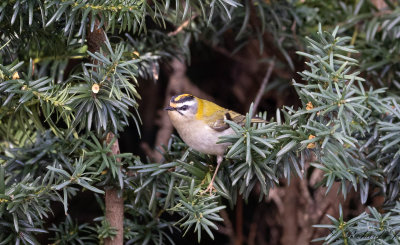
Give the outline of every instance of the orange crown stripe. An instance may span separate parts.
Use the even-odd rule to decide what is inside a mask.
[[[182,94],[178,96],[173,100],[176,102],[185,97],[192,96],[189,94]]]

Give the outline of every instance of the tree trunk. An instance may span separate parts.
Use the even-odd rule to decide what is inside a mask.
[[[123,230],[124,210],[123,193],[123,189],[119,190],[114,187],[105,190],[105,202],[106,208],[105,213],[106,219],[110,224],[113,227],[117,229],[117,234],[113,239],[109,238],[105,239],[105,245],[123,245]],[[119,147],[118,140],[116,140],[111,147],[112,153],[114,156],[120,153]],[[112,133],[108,133],[106,139],[107,145],[116,136]],[[115,161],[121,161],[118,157]]]
[[[107,220],[111,226],[117,229],[117,235],[112,239],[109,238],[105,239],[105,245],[123,245],[123,222],[124,218],[123,213],[123,201],[122,190],[117,190],[116,188],[112,188],[105,191],[105,197],[106,213],[105,215]]]

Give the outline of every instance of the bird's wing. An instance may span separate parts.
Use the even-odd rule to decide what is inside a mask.
[[[216,113],[210,119],[208,125],[213,129],[219,132],[221,132],[229,128],[229,126],[225,121],[225,120],[229,120],[239,124],[242,125],[245,119],[245,116],[230,110],[224,110]]]
[[[224,122],[225,119],[227,119],[225,113],[226,115],[227,111],[219,111],[210,116],[211,117],[207,120],[208,122],[208,126],[215,130],[216,131],[221,132],[229,128],[229,125]]]
[[[229,110],[225,110],[214,114],[208,124],[211,128],[219,132],[221,132],[229,128],[229,126],[225,121],[225,120],[229,120],[234,122],[240,125],[244,125],[246,118],[245,116],[236,112]],[[251,121],[253,123],[267,123],[266,121],[260,118],[252,118]]]

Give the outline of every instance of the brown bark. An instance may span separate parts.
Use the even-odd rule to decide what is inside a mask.
[[[106,208],[105,213],[106,219],[110,224],[113,227],[117,229],[117,233],[115,237],[111,239],[112,238],[105,238],[105,245],[123,245],[123,232],[124,210],[123,193],[123,189],[119,190],[114,187],[110,188],[105,190],[105,204]],[[111,147],[112,153],[114,156],[120,153],[119,147],[118,140],[116,140]],[[110,143],[115,136],[113,133],[108,133],[106,138],[106,142]],[[115,159],[119,162],[120,160],[119,158]]]
[[[101,46],[103,45],[106,40],[106,34],[102,28],[98,28],[100,24],[99,20],[97,19],[96,18],[94,28],[92,33],[89,29],[87,36],[88,47],[89,51],[93,53],[99,51]]]
[[[123,245],[123,222],[124,218],[123,213],[123,203],[122,190],[117,190],[116,188],[112,188],[106,191],[105,198],[106,214],[106,218],[109,223],[113,227],[117,229],[117,235],[113,238],[105,238],[105,245]]]
[[[350,192],[346,201],[338,192],[340,187],[340,183],[335,183],[329,193],[325,195],[326,187],[320,187],[314,190],[312,196],[309,189],[314,186],[309,183],[320,177],[324,174],[319,170],[315,170],[310,179],[305,178],[301,179],[297,178],[293,178],[290,185],[286,187],[280,187],[273,193],[280,197],[271,197],[271,200],[277,199],[283,202],[275,202],[279,208],[279,214],[275,221],[281,220],[282,236],[280,242],[283,245],[305,245],[310,244],[310,240],[326,235],[327,230],[313,228],[312,225],[324,223],[329,225],[330,221],[326,216],[327,213],[335,217],[339,215],[338,207],[340,202],[344,210],[348,207],[350,198],[355,194]]]

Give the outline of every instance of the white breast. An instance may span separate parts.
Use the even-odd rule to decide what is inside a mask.
[[[176,125],[176,122],[171,118],[172,123],[177,130],[180,136],[187,145],[194,149],[198,151],[206,154],[217,155],[224,155],[226,148],[231,144],[229,143],[217,144],[217,142],[221,136],[229,135],[234,134],[234,131],[230,128],[221,132],[218,132],[209,127],[208,125],[203,122],[199,121],[191,121],[187,123],[183,124]]]

